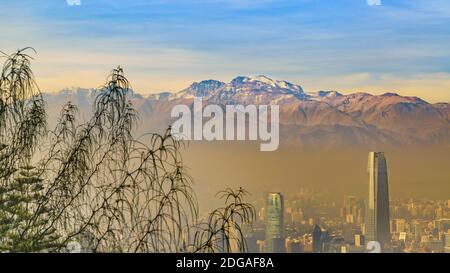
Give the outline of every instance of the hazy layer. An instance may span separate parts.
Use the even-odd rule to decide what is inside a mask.
[[[191,143],[185,152],[185,161],[196,182],[195,188],[202,206],[206,204],[216,204],[213,197],[216,192],[227,187],[244,187],[250,191],[254,197],[258,197],[266,191],[280,191],[289,195],[294,194],[302,187],[310,188],[325,192],[339,199],[345,194],[350,194],[362,197],[366,197],[368,184],[367,171],[367,155],[370,150],[358,149],[332,149],[327,150],[313,149],[309,150],[295,147],[281,147],[277,152],[260,152],[258,145],[238,143],[219,143]],[[405,197],[450,199],[450,147],[414,148],[410,147],[401,150],[393,148],[384,149],[387,158],[390,192],[391,197]]]

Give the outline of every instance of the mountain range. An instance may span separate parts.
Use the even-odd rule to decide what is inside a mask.
[[[410,145],[450,144],[450,103],[430,103],[418,97],[404,96],[394,93],[387,93],[377,95],[361,92],[349,94],[343,94],[337,91],[329,91],[307,92],[299,85],[284,81],[275,80],[265,76],[252,77],[240,76],[227,83],[214,80],[206,80],[194,83],[185,89],[175,93],[165,92],[145,96],[130,90],[129,97],[140,116],[139,133],[161,131],[170,124],[170,113],[174,105],[181,104],[192,106],[194,97],[203,97],[204,104],[217,104],[221,105],[238,104],[246,105],[251,104],[261,105],[276,104],[280,105],[280,130],[282,143],[291,143],[304,146],[317,145],[329,147],[338,146],[364,146],[379,147],[383,145],[397,146]],[[53,93],[45,93],[44,96],[47,103],[50,123],[55,122],[62,105],[69,100],[78,105],[82,118],[89,114],[94,99],[98,91],[94,89],[72,88]]]

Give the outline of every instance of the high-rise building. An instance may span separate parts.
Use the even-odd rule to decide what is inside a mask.
[[[427,222],[423,220],[414,220],[414,221],[412,224],[412,233],[414,234],[414,238],[416,242],[420,242],[421,238],[423,234],[423,232],[426,226]]]
[[[370,152],[368,160],[369,184],[369,195],[367,207],[366,222],[366,242],[372,241],[376,241],[381,244],[382,248],[386,248],[389,244],[391,239],[390,231],[389,200],[387,166],[385,157],[383,152]]]
[[[355,218],[356,210],[356,204],[357,202],[356,197],[347,195],[345,195],[344,198],[344,205],[345,213],[344,218],[347,222],[349,218],[353,219]],[[348,217],[348,215],[352,215],[352,217]]]
[[[247,246],[248,253],[258,253],[258,249],[257,240],[256,236],[252,235],[248,236],[245,237],[245,238]]]
[[[284,234],[284,199],[282,193],[268,193],[266,197],[265,218],[264,216],[265,224],[265,253],[281,253],[286,251],[284,245],[285,241]]]
[[[439,220],[435,220],[435,227],[438,228],[439,231],[445,232],[449,232],[450,230],[450,219],[437,219]]]
[[[322,232],[321,228],[317,225],[315,225],[313,229],[312,235],[312,239],[313,253],[320,253],[322,250]]]
[[[365,239],[364,235],[358,233],[356,234],[355,235],[354,243],[355,247],[361,247],[365,246]]]
[[[444,242],[444,252],[446,253],[450,253],[450,233],[445,233],[444,236],[443,240]]]
[[[405,219],[396,219],[395,224],[395,232],[398,233],[405,232],[406,230],[406,224],[407,224]],[[392,229],[391,230],[392,232]]]

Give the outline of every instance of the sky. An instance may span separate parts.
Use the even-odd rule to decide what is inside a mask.
[[[57,91],[66,87],[98,87],[103,83],[110,70],[119,65],[123,67],[135,90],[143,94],[167,91],[179,91],[196,81],[215,79],[227,82],[239,75],[265,75],[274,79],[285,80],[302,85],[306,91],[338,90],[344,93],[357,92],[369,92],[373,93],[396,92],[404,95],[419,96],[431,102],[450,102],[450,1],[444,0],[127,0],[2,0],[0,4],[0,51],[11,52],[30,45],[37,50],[33,67],[41,89],[45,91]]]

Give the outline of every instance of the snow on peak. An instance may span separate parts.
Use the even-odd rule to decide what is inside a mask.
[[[189,87],[192,89],[215,89],[219,88],[225,84],[225,83],[215,80],[204,80],[200,82],[195,82]]]
[[[71,97],[84,97],[88,98],[89,97],[93,97],[97,96],[102,89],[89,88],[75,87],[67,87],[55,93],[58,94]],[[126,89],[126,94],[131,98],[143,98],[143,96],[136,92],[132,89],[128,89],[127,91]]]
[[[196,96],[201,97],[210,95],[210,93],[219,88],[226,84],[225,83],[215,80],[204,80],[200,82],[195,82],[189,87],[181,92],[190,96]]]
[[[83,94],[92,93],[96,91],[95,89],[91,88],[72,87],[71,87],[67,87],[69,88],[65,88],[57,92],[57,93],[62,94],[67,94],[65,95],[74,94]]]
[[[263,75],[261,75],[257,76],[247,77],[247,80],[251,82],[259,82],[270,85],[274,87],[278,86],[277,85],[277,81],[271,79]]]
[[[240,76],[234,79],[233,79],[231,83],[235,85],[244,84],[254,84],[258,86],[262,86],[264,85],[271,88],[276,89],[287,89],[293,91],[297,93],[302,93],[303,89],[298,85],[290,83],[291,82],[275,80],[263,75],[259,75],[257,76]]]

